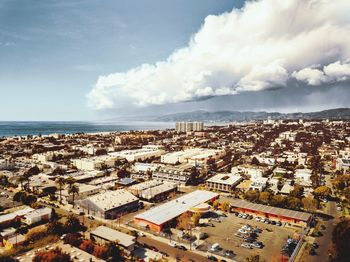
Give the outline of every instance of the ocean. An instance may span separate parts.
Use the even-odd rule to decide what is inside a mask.
[[[136,130],[156,130],[161,129],[174,128],[175,124],[172,122],[153,122],[131,121],[107,122],[95,122],[73,121],[0,121],[0,137],[17,136],[35,135],[61,134],[84,133],[112,132]]]

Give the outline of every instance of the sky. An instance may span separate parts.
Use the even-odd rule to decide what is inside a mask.
[[[101,120],[128,115],[150,115],[199,110],[261,110],[286,112],[311,111],[350,106],[350,90],[349,86],[350,66],[350,3],[345,0],[264,0],[256,1],[222,0],[67,0],[0,0],[0,120]]]

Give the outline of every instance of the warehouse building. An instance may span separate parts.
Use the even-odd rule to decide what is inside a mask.
[[[154,231],[159,232],[164,228],[169,226],[171,222],[182,214],[186,212],[191,210],[196,209],[197,206],[201,207],[205,203],[212,201],[218,198],[219,196],[218,194],[213,192],[202,190],[197,190],[192,192],[173,200],[158,206],[151,209],[134,217],[134,220],[137,225],[148,228]]]
[[[160,147],[151,145],[146,145],[139,149],[130,150],[126,150],[115,152],[109,153],[110,156],[115,156],[123,158],[130,162],[141,161],[143,161],[147,159],[155,157],[159,157],[164,154],[165,151]]]
[[[139,208],[139,199],[125,189],[120,190],[110,191],[106,191],[102,193],[88,197],[88,198],[77,201],[77,205],[78,209],[82,211],[86,214],[88,214],[106,219],[115,219],[123,215],[136,210]]]
[[[257,216],[288,223],[295,224],[303,226],[307,226],[311,222],[312,216],[311,214],[304,212],[274,207],[258,204],[252,203],[244,200],[238,199],[231,199],[230,204],[231,210],[236,212],[245,213]]]

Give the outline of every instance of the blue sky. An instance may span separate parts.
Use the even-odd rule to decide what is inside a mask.
[[[29,0],[0,0],[0,120],[76,120],[99,119],[104,117],[103,113],[99,113],[87,106],[86,95],[95,83],[98,76],[118,71],[124,71],[143,63],[151,63],[165,58],[175,49],[187,44],[192,34],[196,32],[207,15],[221,13],[242,5],[241,1],[225,0],[120,0],[116,1],[94,0],[49,0],[45,1]]]
[[[350,4],[348,0],[326,0],[322,1],[304,0],[259,0],[255,1],[231,0],[42,0],[0,0],[0,120],[102,120],[128,115],[142,115],[165,114],[194,110],[260,110],[285,112],[312,111],[338,107],[350,107],[350,15]]]

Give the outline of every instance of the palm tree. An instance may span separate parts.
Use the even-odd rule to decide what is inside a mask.
[[[73,186],[72,185],[75,183],[75,179],[71,176],[69,176],[66,180],[66,182],[69,186],[69,188]]]
[[[79,187],[75,186],[77,185],[72,184],[68,190],[68,193],[71,194],[72,194],[73,205],[73,209],[75,205],[75,194],[79,194]]]
[[[66,179],[64,177],[60,176],[56,179],[56,183],[59,185],[60,199],[60,203],[62,203],[62,188],[65,184],[66,183]]]

